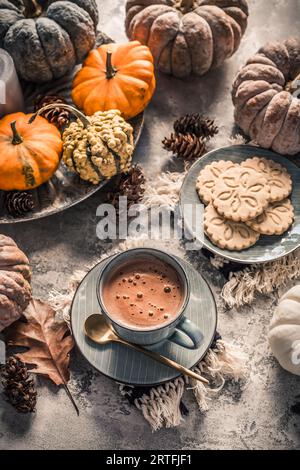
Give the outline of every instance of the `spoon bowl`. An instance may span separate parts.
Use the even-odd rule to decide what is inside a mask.
[[[112,342],[117,335],[114,333],[107,323],[105,319],[102,315],[98,314],[94,314],[89,316],[86,321],[84,327],[85,333],[90,339],[99,344],[106,344]]]

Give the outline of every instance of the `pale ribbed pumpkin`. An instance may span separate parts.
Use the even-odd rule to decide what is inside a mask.
[[[149,47],[155,59],[155,64],[159,71],[181,78],[187,77],[191,74],[202,75],[212,69],[220,66],[237,51],[247,26],[248,12],[247,0],[126,0],[126,30],[129,40],[138,40]]]
[[[300,285],[297,285],[290,290],[280,299],[271,322],[268,337],[270,346],[274,355],[282,367],[286,370],[296,375],[300,375]]]
[[[38,116],[33,123],[29,124],[29,120],[32,114],[15,113],[6,116],[0,120],[0,189],[5,191],[16,190],[26,190],[35,188],[47,181],[52,177],[58,167],[63,145],[60,134],[56,127],[48,122],[45,118]]]
[[[83,110],[85,114],[89,116],[99,111],[107,111],[111,109],[119,109],[125,119],[129,119],[135,116],[144,110],[150,101],[155,89],[155,81],[153,59],[152,55],[148,47],[142,45],[137,41],[133,41],[125,44],[110,44],[104,45],[90,52],[81,69],[77,74],[73,82],[72,97],[73,101],[77,107]]]
[[[247,135],[261,147],[269,149],[281,154],[295,155],[300,152],[300,93],[299,89],[300,77],[300,39],[298,37],[279,42],[271,42],[260,48],[257,53],[248,60],[245,66],[241,68],[234,82],[232,93],[233,102],[235,107],[235,120],[237,124],[243,131]]]

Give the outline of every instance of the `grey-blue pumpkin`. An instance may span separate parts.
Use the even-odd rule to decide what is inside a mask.
[[[95,0],[69,0],[65,1],[45,0],[0,0],[0,47],[8,51],[13,57],[18,74],[23,79],[34,82],[45,82],[62,77],[77,64],[82,62],[87,54],[94,46],[96,38],[96,30],[98,22],[98,10]]]

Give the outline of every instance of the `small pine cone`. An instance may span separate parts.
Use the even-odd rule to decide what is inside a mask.
[[[70,120],[70,114],[67,110],[57,107],[44,112],[41,115],[46,118],[49,122],[53,124],[61,131],[65,126],[69,124]],[[37,111],[43,107],[52,104],[68,104],[62,97],[54,95],[46,95],[37,99],[35,107],[35,111]]]
[[[11,355],[7,360],[1,375],[5,394],[8,400],[17,411],[23,413],[34,412],[36,407],[37,395],[35,388],[35,382],[31,377],[25,364],[16,357]]]
[[[6,194],[5,205],[8,214],[14,217],[20,217],[33,210],[35,206],[33,197],[31,193],[23,192],[10,192]]]
[[[134,204],[136,204],[141,201],[145,190],[144,188],[145,178],[144,173],[140,166],[135,165],[126,173],[119,175],[119,179],[116,187],[114,191],[109,192],[107,195],[107,202],[108,202],[114,205],[114,207],[118,208],[119,201],[119,197],[124,196],[128,197],[127,198],[128,209]]]
[[[204,117],[198,113],[194,114],[188,114],[178,119],[174,123],[174,129],[176,134],[193,134],[199,137],[204,137],[207,139],[209,139],[216,135],[219,131],[218,127],[214,124],[214,120]]]
[[[165,138],[162,143],[164,148],[169,151],[172,151],[174,155],[178,157],[188,161],[192,161],[202,156],[206,152],[205,139],[200,137],[200,138],[192,134],[185,135],[179,134],[180,135],[172,134],[170,138]]]

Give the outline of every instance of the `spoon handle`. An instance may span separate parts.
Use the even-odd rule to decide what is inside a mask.
[[[120,338],[117,338],[113,341],[123,344],[132,348],[139,352],[140,352],[156,361],[168,366],[177,370],[183,374],[191,377],[205,384],[209,384],[208,380],[189,369],[170,359],[155,352],[151,351],[136,344],[130,343]]]

